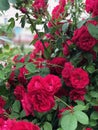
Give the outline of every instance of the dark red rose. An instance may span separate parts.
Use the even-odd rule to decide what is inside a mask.
[[[45,10],[47,7],[47,2],[44,0],[35,0],[33,4],[32,3],[32,7],[33,7],[35,12],[37,12],[41,10]]]
[[[63,48],[63,54],[66,56],[68,56],[70,52],[69,53],[69,49],[67,45],[65,44]]]
[[[58,92],[58,91],[61,87],[62,86],[61,81],[61,79],[57,76],[49,74],[44,78],[45,83],[46,81],[45,89],[46,93],[50,95],[53,95]]]
[[[49,62],[50,65],[49,66],[50,70],[52,74],[60,75],[63,69],[64,65],[66,61],[66,59],[62,57],[56,57],[54,58],[50,61]]]
[[[71,100],[75,101],[76,100],[84,100],[84,95],[86,94],[86,90],[84,89],[79,89],[81,90],[75,89],[74,89],[70,91],[69,95]]]
[[[21,7],[20,10],[22,13],[27,13],[27,9],[25,7]]]
[[[30,101],[33,106],[35,111],[40,112],[46,112],[52,109],[54,106],[55,105],[54,98],[53,96],[48,96],[47,93],[46,93],[42,91],[37,91],[30,95],[30,98],[31,96]]]
[[[98,112],[98,106],[94,106],[94,110]]]
[[[53,20],[56,19],[60,18],[61,16],[64,12],[64,6],[56,5],[58,6],[54,7],[54,9],[52,11],[52,18]]]
[[[0,118],[0,130],[3,130],[4,120],[3,118]]]
[[[86,130],[94,130],[91,128],[86,128]]]
[[[20,85],[17,85],[15,89],[14,90],[14,95],[15,95],[17,100],[22,100],[23,96],[24,96],[25,90],[24,86]]]
[[[71,75],[70,80],[73,88],[77,89],[81,89],[86,87],[89,83],[89,78],[88,73],[81,68],[76,68],[72,71]]]
[[[66,64],[65,62],[64,68],[62,72],[62,76],[64,80],[66,85],[71,87],[70,77],[72,72],[74,68],[74,66],[70,63],[72,62],[67,62]]]
[[[26,92],[23,96],[22,101],[21,99],[22,106],[26,114],[26,116],[30,115],[34,115],[34,110],[33,105],[30,101],[30,97],[31,98],[29,94],[27,93]]]
[[[4,124],[2,128],[2,130],[40,130],[40,128],[36,125],[33,124],[33,123],[25,121],[21,121],[20,119],[20,121],[12,120],[8,119],[8,120],[4,122]]]
[[[97,40],[91,36],[89,32],[88,31],[87,27],[86,26],[82,26],[81,28],[75,30],[74,32],[74,36],[72,38],[73,43],[74,43],[81,49],[85,51],[90,51],[94,46],[97,42]]]
[[[40,91],[44,90],[44,88],[46,84],[46,81],[45,83],[44,78],[38,75],[33,77],[32,78],[28,84],[27,89],[29,93],[34,93],[32,92]]]
[[[93,14],[92,12],[93,17],[98,16],[98,0],[95,0],[93,8]]]
[[[93,12],[94,4],[95,0],[86,0],[85,3],[86,7],[85,8],[88,13],[92,13]]]

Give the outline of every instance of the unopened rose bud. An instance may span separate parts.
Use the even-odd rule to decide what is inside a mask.
[[[20,10],[22,13],[27,13],[27,9],[25,7],[21,7]]]

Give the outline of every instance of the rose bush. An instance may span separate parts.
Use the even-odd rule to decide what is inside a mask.
[[[15,20],[19,19],[22,27],[25,27],[25,23],[27,22],[34,36],[33,40],[30,44],[30,46],[34,46],[34,49],[28,53],[22,53],[5,58],[1,58],[4,64],[0,63],[0,130],[41,130],[98,130],[98,64],[98,0],[86,0],[85,2],[81,0],[59,0],[57,5],[54,8],[50,14],[48,6],[48,1],[44,0],[8,0],[1,0],[0,5],[0,11],[7,10],[10,6],[10,1],[13,5],[13,7],[21,11],[21,14],[16,13],[16,19],[12,18],[9,20],[10,24],[9,23],[8,29],[12,29],[15,24]],[[38,29],[37,25],[42,25],[42,30]],[[1,57],[3,56],[3,52],[0,53]]]

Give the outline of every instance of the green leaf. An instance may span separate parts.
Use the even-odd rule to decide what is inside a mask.
[[[26,66],[26,68],[29,72],[34,73],[36,70],[36,68],[34,64],[32,63],[27,63]]]
[[[64,130],[62,128],[58,128],[57,130]]]
[[[86,106],[82,105],[78,105],[74,107],[75,112],[76,111],[79,111],[86,110]]]
[[[84,112],[80,111],[75,111],[74,114],[78,122],[79,122],[84,125],[88,124],[89,122],[89,118],[88,117]]]
[[[96,120],[91,120],[89,123],[90,126],[93,127],[97,125],[98,124]],[[94,128],[94,130],[95,130],[95,129]],[[97,129],[96,128],[96,130],[97,130]]]
[[[9,0],[10,3],[15,4],[16,4],[16,0]]]
[[[61,120],[61,126],[63,129],[64,130],[75,130],[77,127],[77,120],[75,116],[73,115],[75,114],[67,114],[69,115],[64,115]]]
[[[16,64],[16,69],[18,69],[24,66],[24,64],[20,62]]]
[[[19,113],[21,108],[20,103],[20,102],[16,100],[13,105],[12,108],[13,111]]]
[[[85,20],[79,21],[77,25],[77,28],[80,28],[81,27],[86,23],[87,19]]]
[[[89,73],[93,73],[95,71],[95,67],[92,65],[87,66],[86,68]]]
[[[94,26],[93,24],[88,24],[88,30],[89,32],[92,36],[93,37],[97,39],[98,39],[98,26]]]
[[[6,10],[8,10],[10,6],[8,0],[0,0],[0,9],[1,11]]]
[[[46,68],[41,68],[40,71],[40,75],[44,77],[45,76],[50,73],[50,72],[49,68],[45,67]]]
[[[64,23],[62,27],[62,31],[65,33],[67,31],[69,24],[68,23]]]
[[[26,116],[25,111],[23,109],[20,114],[20,118],[22,118]]]
[[[18,119],[19,118],[19,114],[14,112],[13,111],[9,117],[12,119]]]
[[[7,30],[12,30],[14,28],[15,24],[14,18],[10,18],[8,22],[10,22],[9,27],[8,25]]]
[[[98,98],[98,92],[96,91],[91,91],[90,93],[91,97]]]
[[[98,118],[98,112],[94,111],[91,115],[90,118],[94,120],[97,120]]]
[[[45,122],[43,127],[44,129],[45,130],[52,130],[52,126],[49,122]]]
[[[21,22],[21,27],[24,28],[26,20],[26,16],[24,15],[21,19],[20,24]]]

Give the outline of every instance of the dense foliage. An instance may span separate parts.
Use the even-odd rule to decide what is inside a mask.
[[[86,0],[84,3],[83,0],[59,0],[58,4],[52,11],[52,13],[49,12],[48,1],[44,0],[0,0],[0,10],[2,11],[7,10],[10,6],[10,2],[13,3],[13,7],[21,11],[21,15],[16,12],[16,19],[12,18],[9,21],[10,23],[8,28],[13,28],[16,20],[20,19],[21,26],[25,28],[25,23],[28,23],[32,32],[34,35],[33,41],[29,44],[35,47],[31,52],[18,54],[8,57],[8,56],[3,59],[4,53],[1,52],[1,58],[4,62],[0,64],[0,129],[3,130],[56,130],[98,130],[98,64],[98,0]],[[38,25],[41,25],[42,29],[38,29]]]

